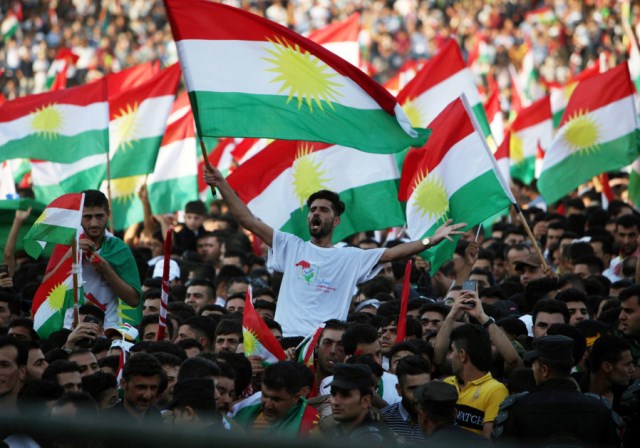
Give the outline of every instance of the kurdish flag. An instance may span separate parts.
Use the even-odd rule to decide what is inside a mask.
[[[22,97],[5,103],[0,106],[0,161],[16,158],[29,158],[69,163],[86,156],[106,153],[108,146],[108,110],[106,81],[101,80],[83,86]]]
[[[227,178],[228,182],[255,215],[274,228],[295,234],[306,240],[310,238],[307,220],[308,208],[305,201],[311,194],[322,189],[328,189],[339,193],[346,206],[346,211],[341,217],[341,223],[335,230],[333,239],[335,243],[356,232],[383,229],[404,224],[403,210],[397,200],[397,185],[400,175],[394,155],[367,153],[350,148],[329,144],[277,140],[238,168]]]
[[[74,260],[69,256],[65,258],[66,253],[70,250],[69,246],[57,245],[47,265],[45,279],[35,293],[32,304],[32,312],[34,323],[34,329],[42,339],[48,338],[54,332],[63,328],[66,311],[74,306],[72,265]],[[77,295],[81,298],[83,294],[81,288]]]
[[[638,157],[640,149],[638,138],[638,120],[634,100],[634,87],[631,80],[627,64],[623,63],[608,71],[584,80],[578,85],[570,100],[562,120],[560,128],[551,145],[546,152],[538,185],[539,190],[547,203],[552,204],[575,188],[599,174],[617,169],[630,164]]]
[[[519,111],[511,126],[510,149],[511,165],[511,176],[520,180],[529,185],[535,176],[535,160],[538,146],[546,149],[551,143],[553,136],[553,127],[549,95]]]
[[[306,336],[297,348],[298,355],[297,362],[305,365],[315,373],[314,356],[314,352],[324,331],[325,323],[322,323],[314,332]]]
[[[451,38],[432,59],[428,60],[416,75],[397,96],[398,101],[406,112],[413,126],[424,127],[435,119],[438,114],[453,101],[463,94],[465,94],[481,127],[484,137],[491,135],[491,131],[478,90],[475,83],[470,69],[466,66],[460,50],[455,40]]]
[[[492,135],[494,139],[496,146],[498,146],[502,143],[505,131],[504,126],[503,112],[502,114],[498,87],[491,94],[487,100],[485,107],[487,119],[488,120]]]
[[[449,218],[458,223],[465,222],[471,227],[507,208],[516,201],[497,172],[496,163],[465,98],[461,97],[455,100],[441,112],[429,126],[434,132],[425,147],[410,150],[405,158],[399,192],[399,199],[406,202],[407,232],[412,240],[431,235]],[[433,273],[447,260],[453,256],[456,243],[444,242],[426,251],[422,256],[431,261]]]
[[[24,238],[25,251],[34,258],[38,258],[42,251],[45,243],[52,243],[57,244],[70,245],[81,225],[84,194],[80,193],[76,194],[68,194],[61,196],[50,203],[33,225]]]
[[[193,108],[199,135],[206,137],[257,137],[324,142],[343,145],[375,153],[394,153],[413,145],[423,145],[429,133],[426,129],[414,129],[393,96],[356,67],[341,59],[322,46],[280,25],[237,8],[204,0],[164,0]]]
[[[121,230],[142,219],[141,208],[131,206],[141,186],[145,184],[145,176],[154,171],[159,150],[175,98],[181,74],[179,65],[176,63],[141,85],[125,92],[110,102],[110,121],[109,125],[111,170],[112,205],[115,230]],[[101,189],[106,190],[106,180]]]
[[[258,356],[262,358],[263,364],[269,365],[286,359],[285,353],[273,334],[262,319],[253,306],[251,298],[252,296],[251,287],[249,287],[246,297],[243,319],[243,343],[246,356]]]
[[[62,194],[78,192],[88,189],[97,189],[106,175],[107,153],[90,155],[77,159],[70,163],[60,163],[44,161],[32,161],[32,182],[35,196],[40,202],[48,203]],[[108,86],[107,93],[109,101],[113,101],[127,91],[143,84],[159,72],[157,65],[150,62],[131,67],[116,73],[110,73],[105,77]]]

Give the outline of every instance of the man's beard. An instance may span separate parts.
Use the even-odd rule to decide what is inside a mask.
[[[332,228],[331,223],[327,222],[328,223],[322,223],[319,219],[313,218],[309,225],[310,235],[314,238],[322,238],[331,234]],[[313,229],[311,225],[317,222],[321,223],[318,228]]]

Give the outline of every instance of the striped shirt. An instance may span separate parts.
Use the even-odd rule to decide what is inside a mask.
[[[388,406],[380,411],[383,416],[388,427],[393,430],[400,440],[406,442],[423,442],[425,438],[419,426],[411,423],[409,414],[400,401],[398,403]]]

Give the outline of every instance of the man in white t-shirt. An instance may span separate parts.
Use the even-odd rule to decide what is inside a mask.
[[[355,247],[337,248],[332,245],[333,230],[338,226],[345,207],[338,194],[327,190],[321,190],[311,195],[307,201],[309,211],[307,217],[311,240],[306,242],[294,235],[275,230],[257,218],[235,193],[219,171],[213,167],[212,171],[205,170],[204,179],[207,184],[218,188],[231,213],[241,225],[258,236],[270,247],[268,259],[269,267],[284,273],[274,319],[282,325],[284,337],[304,336],[316,330],[321,323],[333,318],[346,320],[351,299],[357,285],[374,277],[384,263],[412,256],[425,250],[456,234],[463,234],[458,229],[465,227],[465,223],[453,224],[448,220],[429,238],[405,243],[389,248],[363,250]]]

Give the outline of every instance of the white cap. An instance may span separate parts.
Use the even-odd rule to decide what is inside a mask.
[[[120,325],[112,327],[107,328],[103,331],[106,337],[118,337],[118,339],[124,338],[127,341],[131,342],[135,342],[138,336],[138,330],[134,327],[129,324],[125,323]]]
[[[174,260],[170,258],[169,275],[169,281],[171,281],[180,278],[180,269],[178,263]],[[154,269],[153,273],[153,277],[162,278],[163,274],[164,264],[164,258],[156,263]]]

